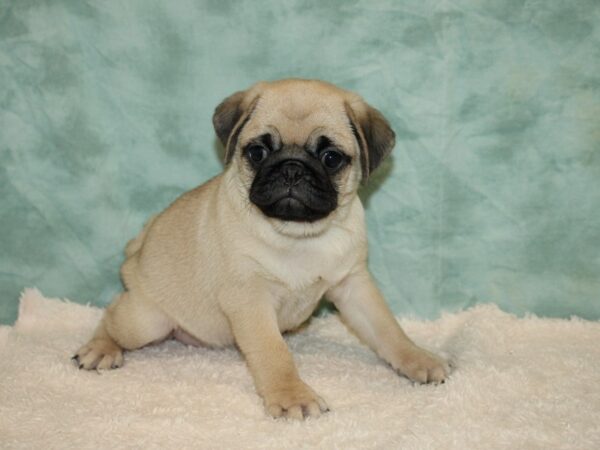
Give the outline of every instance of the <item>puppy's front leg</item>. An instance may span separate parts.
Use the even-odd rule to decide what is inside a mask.
[[[262,296],[258,297],[254,295],[248,301],[248,293],[245,292],[246,301],[242,300],[233,306],[223,308],[229,320],[237,345],[244,355],[253,378],[258,393],[263,398],[266,410],[272,417],[288,417],[296,419],[300,419],[311,416],[317,417],[328,409],[326,403],[307,385],[300,378],[291,354],[279,330],[276,315],[272,305]]]
[[[443,381],[449,373],[448,364],[440,358],[415,345],[406,335],[401,328],[385,302],[379,290],[374,283],[366,267],[362,267],[358,270],[350,274],[339,284],[327,292],[326,297],[335,304],[347,325],[356,332],[359,337],[394,368],[409,378],[422,383]]]

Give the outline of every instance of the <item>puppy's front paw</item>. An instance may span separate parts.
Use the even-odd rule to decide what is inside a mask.
[[[302,381],[298,381],[286,386],[271,390],[264,395],[264,400],[267,413],[275,418],[284,417],[301,420],[308,417],[317,417],[329,410],[324,400]]]
[[[425,350],[418,347],[414,347],[401,356],[401,361],[397,369],[404,375],[414,381],[422,383],[440,383],[444,381],[450,372],[449,364],[441,358]]]
[[[117,344],[110,340],[104,339],[94,339],[79,349],[72,358],[76,363],[80,369],[90,370],[95,369],[101,370],[106,369],[112,369],[120,367],[123,363],[123,354],[122,350]]]

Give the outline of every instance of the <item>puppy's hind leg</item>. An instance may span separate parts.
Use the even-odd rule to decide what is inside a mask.
[[[123,363],[123,350],[133,350],[155,342],[159,342],[169,336],[174,327],[172,322],[157,306],[141,297],[135,296],[130,290],[120,294],[107,308],[104,315],[91,340],[77,351],[73,357],[78,364],[80,369],[110,369],[120,367]]]

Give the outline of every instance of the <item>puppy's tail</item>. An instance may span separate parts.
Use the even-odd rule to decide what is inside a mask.
[[[130,257],[139,251],[142,246],[148,231],[156,219],[158,215],[155,215],[150,218],[141,231],[138,236],[128,242],[125,249],[125,254],[128,259]]]

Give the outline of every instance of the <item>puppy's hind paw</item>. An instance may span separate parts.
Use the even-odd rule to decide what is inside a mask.
[[[117,344],[110,340],[104,339],[94,339],[79,349],[71,359],[78,365],[79,369],[93,370],[94,369],[101,370],[114,369],[122,366],[123,362],[123,351]]]

